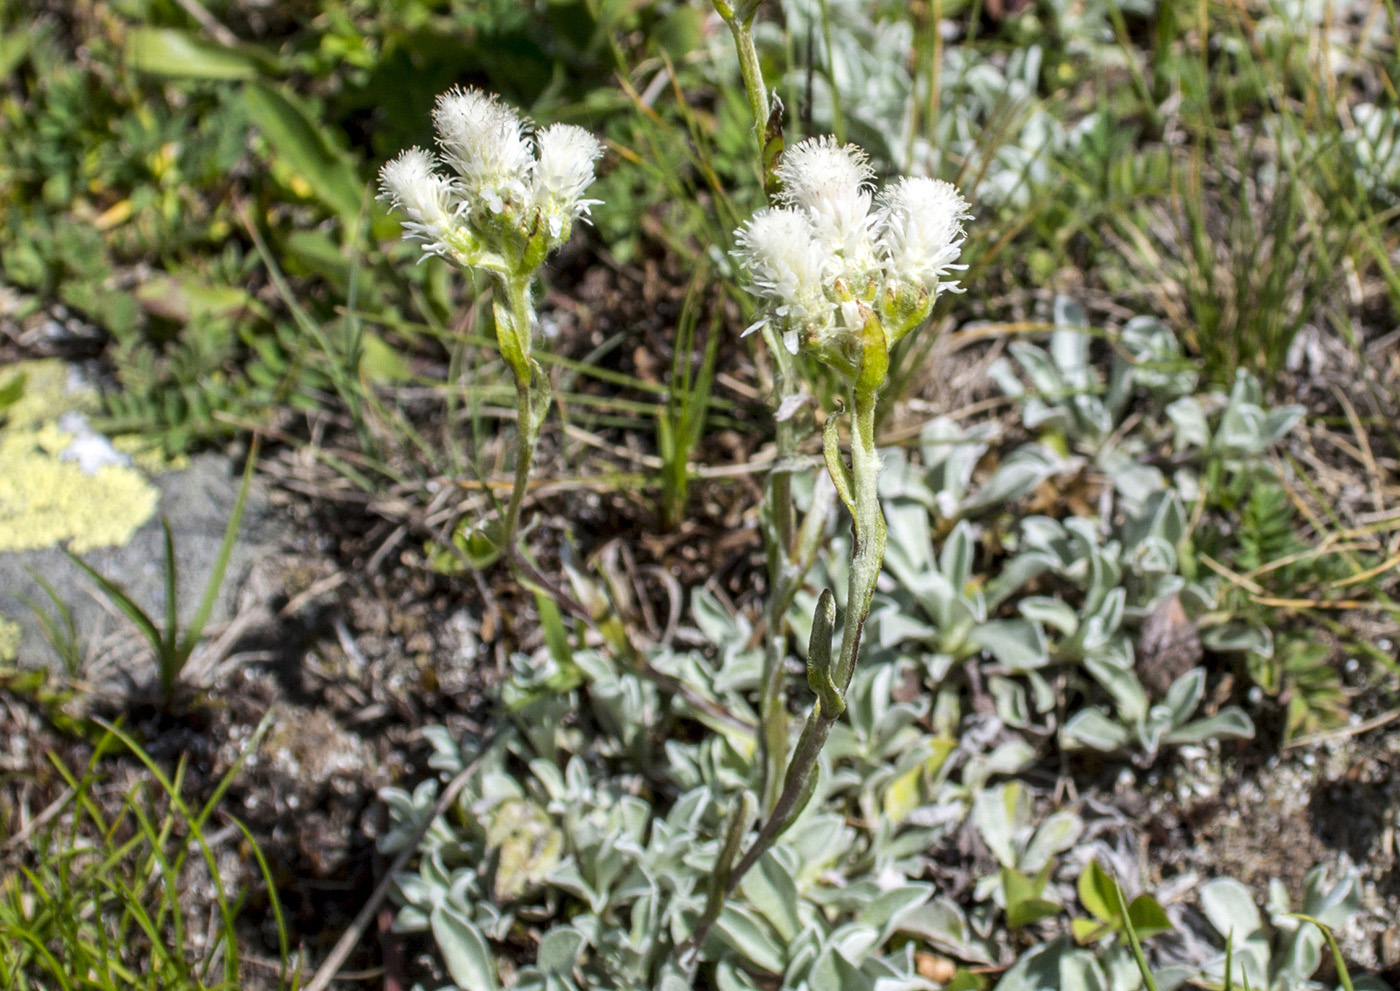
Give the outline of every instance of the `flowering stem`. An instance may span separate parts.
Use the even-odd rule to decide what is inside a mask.
[[[732,869],[713,887],[702,917],[687,945],[697,951],[723,909],[723,904],[744,876],[767,853],[807,805],[815,789],[818,758],[832,728],[845,710],[845,697],[851,683],[886,544],[886,529],[878,494],[879,457],[875,441],[876,398],[887,371],[888,359],[883,332],[873,319],[865,330],[866,346],[861,370],[852,394],[851,464],[848,477],[843,466],[828,464],[832,479],[852,514],[855,545],[848,582],[847,609],[840,653],[830,677],[838,695],[826,706],[820,697],[814,702],[783,778],[782,788],[753,841]]]

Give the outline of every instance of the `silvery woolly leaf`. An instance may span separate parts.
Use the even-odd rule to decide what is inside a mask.
[[[1078,712],[1067,721],[1062,732],[1067,739],[1083,746],[1106,752],[1113,752],[1125,748],[1132,738],[1128,729],[1113,720],[1099,707],[1090,707]]]
[[[1060,991],[1109,991],[1108,980],[1101,966],[1087,950],[1075,950],[1062,955],[1060,959]]]
[[[785,966],[783,947],[759,917],[745,906],[730,901],[724,908],[711,933],[710,939],[717,940],[737,952],[752,966],[775,975],[783,974]]]
[[[876,942],[881,944],[899,928],[902,920],[932,897],[935,888],[929,883],[907,882],[881,894],[861,909],[854,920],[857,925],[867,926],[878,932]]]
[[[445,965],[454,983],[464,991],[496,991],[500,987],[495,971],[493,960],[484,938],[475,925],[457,909],[440,905],[431,915],[431,928]]]
[[[1050,349],[1052,358],[1066,384],[1079,391],[1090,389],[1094,384],[1089,358],[1090,337],[1083,322],[1083,313],[1076,304],[1071,304],[1079,321],[1069,325],[1061,325],[1051,334]]]
[[[1071,636],[1075,633],[1079,625],[1079,618],[1075,610],[1061,600],[1045,596],[1028,596],[1017,603],[1017,608],[1023,617],[1032,622],[1044,624],[1063,634]]]
[[[940,569],[956,592],[962,595],[971,577],[974,551],[974,543],[971,527],[966,521],[960,521],[946,538],[939,560]]]
[[[1083,823],[1079,816],[1069,811],[1061,811],[1051,815],[1035,831],[1020,859],[1019,869],[1028,874],[1035,874],[1054,856],[1072,848],[1083,831]]]
[[[768,852],[740,882],[740,890],[757,911],[767,920],[785,943],[791,943],[796,937],[801,927],[798,911],[799,901],[797,885],[793,872],[780,861],[780,849]]]
[[[1043,666],[1049,662],[1048,645],[1043,631],[1040,626],[1026,619],[999,619],[982,623],[974,627],[968,637],[968,643],[987,650],[997,661],[1013,671],[1027,670]]]
[[[963,507],[965,512],[996,506],[1025,497],[1047,478],[1078,463],[1077,459],[1062,457],[1045,445],[1037,443],[1024,445],[1014,451],[1000,465],[989,480],[966,500]]]
[[[1072,949],[1067,939],[1061,938],[1051,943],[1039,945],[1026,952],[1007,970],[995,986],[994,991],[1060,991],[1061,985],[1060,960]]]
[[[920,434],[920,449],[925,467],[927,484],[936,494],[937,508],[942,515],[951,515],[944,503],[950,503],[954,509],[965,493],[976,465],[988,448],[987,442],[995,429],[993,424],[987,423],[963,430],[947,417],[939,417],[924,426]]]
[[[945,897],[938,897],[909,912],[901,921],[900,930],[918,937],[940,951],[973,963],[990,964],[991,957],[975,938],[963,911],[955,902]]]
[[[1015,841],[1016,834],[1022,827],[1027,814],[1025,792],[1016,782],[1006,782],[977,792],[973,801],[972,820],[987,846],[1000,863],[1006,867],[1015,867],[1017,860]]]
[[[1263,939],[1263,923],[1252,894],[1243,884],[1232,878],[1219,878],[1208,882],[1201,887],[1199,894],[1202,912],[1222,937],[1234,936],[1237,951],[1241,943],[1257,936]]]
[[[1166,487],[1166,478],[1159,469],[1152,465],[1141,463],[1125,452],[1114,450],[1105,453],[1099,457],[1099,467],[1111,479],[1114,489],[1122,498],[1130,510],[1142,505],[1149,498]]]
[[[1273,656],[1273,640],[1271,631],[1262,625],[1233,622],[1219,626],[1209,627],[1200,634],[1204,647],[1216,652],[1254,652],[1266,658]]]
[[[1229,706],[1212,716],[1176,727],[1163,737],[1163,742],[1170,744],[1200,743],[1210,739],[1249,739],[1254,736],[1255,727],[1248,715],[1236,706]]]
[[[727,611],[714,596],[702,588],[693,594],[691,603],[692,619],[700,633],[712,644],[720,646],[747,638],[747,624]]]
[[[898,502],[885,504],[887,543],[885,568],[902,586],[909,587],[917,584],[921,576],[938,567],[933,552],[933,541],[926,508],[913,503]]]
[[[1171,723],[1175,726],[1183,725],[1195,712],[1204,697],[1206,676],[1204,668],[1197,667],[1184,674],[1174,681],[1168,690],[1163,702],[1170,714]]]
[[[1175,436],[1175,444],[1178,449],[1189,447],[1206,447],[1210,442],[1210,431],[1205,413],[1200,404],[1194,397],[1186,396],[1168,405],[1165,411],[1173,425]]]
[[[745,972],[728,961],[721,961],[716,970],[716,978],[719,991],[760,991],[759,988]],[[683,987],[689,989],[693,986],[688,982]]]
[[[536,966],[543,972],[549,974],[567,974],[572,971],[586,943],[584,936],[577,928],[567,925],[553,927],[541,938],[536,956]]]
[[[1003,357],[995,360],[987,369],[987,374],[1008,398],[1016,399],[1024,395],[1026,390],[1020,379],[1016,374],[1009,360]]]
[[[1276,442],[1280,439],[1302,418],[1306,411],[1304,407],[1299,405],[1289,405],[1268,412],[1265,416],[1262,433],[1267,444],[1271,444]]]
[[[997,714],[1002,721],[1013,727],[1022,728],[1031,724],[1032,720],[1026,689],[1020,682],[994,674],[988,681],[988,689],[994,700]]]
[[[1118,715],[1123,722],[1133,724],[1145,718],[1149,707],[1148,697],[1131,667],[1124,667],[1098,655],[1084,659],[1085,667],[1094,678],[1113,698]]]
[[[1335,929],[1344,925],[1362,908],[1360,886],[1355,871],[1345,871],[1331,887],[1327,886],[1327,871],[1321,866],[1309,872],[1306,878],[1302,912]]]
[[[1050,410],[1058,410],[1058,404],[1063,402],[1073,391],[1073,387],[1067,381],[1054,361],[1042,349],[1023,342],[1013,342],[1008,348],[1030,381],[1036,395]]]

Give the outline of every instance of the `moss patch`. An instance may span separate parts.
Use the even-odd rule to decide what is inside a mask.
[[[21,374],[26,378],[23,397],[9,408],[0,432],[0,552],[29,550],[54,546],[66,541],[73,552],[81,554],[98,547],[125,544],[155,512],[159,493],[140,470],[122,465],[105,465],[88,474],[76,463],[59,457],[74,437],[55,426],[56,419],[66,413],[94,410],[98,397],[90,390],[74,384],[66,364],[57,360],[18,363],[0,372],[0,386]]]

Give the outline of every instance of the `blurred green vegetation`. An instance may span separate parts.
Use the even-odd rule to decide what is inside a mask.
[[[144,433],[173,450],[264,422],[273,409],[316,407],[326,394],[413,379],[415,354],[433,353],[467,297],[436,258],[416,266],[372,187],[377,165],[409,144],[430,142],[427,108],[439,92],[459,83],[495,90],[542,122],[571,120],[606,135],[612,152],[598,190],[589,248],[624,263],[663,251],[693,261],[709,253],[724,279],[732,228],[761,202],[733,57],[704,4],[679,0],[421,0],[262,4],[163,0],[65,3],[4,0],[0,23],[0,279],[22,293],[15,317],[60,303],[104,334],[114,427]],[[866,143],[882,170],[927,171],[962,183],[978,205],[968,281],[986,296],[1016,284],[1076,281],[1138,307],[1161,310],[1219,383],[1242,365],[1272,377],[1302,325],[1323,323],[1354,337],[1354,316],[1332,298],[1344,272],[1381,279],[1393,313],[1400,299],[1394,261],[1397,176],[1383,153],[1400,135],[1395,44],[1370,27],[1319,36],[1311,5],[1280,0],[1243,7],[1182,0],[1115,5],[1039,0],[1026,6],[850,0],[771,0],[760,28],[765,73],[788,107],[789,139],[826,130]],[[906,385],[931,342],[928,333],[905,344],[895,380]],[[1371,20],[1396,26],[1389,6]]]

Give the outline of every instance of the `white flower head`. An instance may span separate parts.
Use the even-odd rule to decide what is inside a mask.
[[[527,189],[535,157],[527,137],[527,126],[514,110],[495,97],[474,89],[455,88],[439,97],[432,114],[445,161],[460,174],[465,192],[473,199],[479,198],[492,212],[501,213],[508,203],[522,199]]]
[[[439,250],[442,240],[452,225],[458,206],[458,193],[452,180],[438,173],[434,156],[421,148],[412,147],[381,167],[380,176],[381,198],[409,217],[404,225],[411,238],[425,242],[426,250]]]
[[[582,195],[595,178],[594,165],[602,153],[602,145],[591,133],[575,125],[553,124],[536,136],[539,155],[533,171],[532,200],[549,226],[550,236],[557,239],[579,216],[587,213],[589,206],[599,201],[582,199]]]
[[[946,279],[950,272],[966,267],[956,264],[965,236],[962,222],[970,216],[967,202],[952,184],[923,177],[904,177],[883,191],[878,218],[878,248],[888,279],[920,286],[932,294],[945,290],[957,291],[957,281]]]
[[[761,210],[738,231],[738,254],[748,270],[752,291],[768,303],[771,314],[787,325],[787,330],[822,328],[831,322],[834,307],[825,294],[829,280],[830,251],[816,236],[807,213],[788,207]],[[753,324],[746,333],[751,332],[766,323],[766,319]],[[787,341],[790,349],[794,349],[794,337]]]
[[[810,211],[816,233],[842,256],[849,275],[858,276],[874,266],[871,246],[872,219],[870,213],[872,198],[869,187],[874,174],[865,153],[855,145],[840,145],[830,136],[806,139],[784,152],[776,173],[782,185],[781,203]]]

